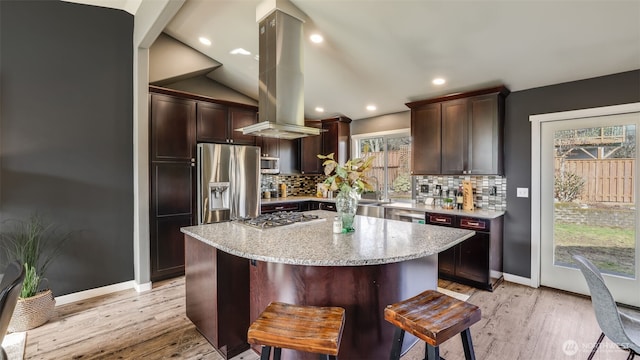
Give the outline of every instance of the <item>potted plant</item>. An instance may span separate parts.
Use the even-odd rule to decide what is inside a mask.
[[[46,282],[45,274],[50,264],[60,252],[64,244],[70,237],[71,233],[61,233],[52,223],[46,222],[39,214],[33,214],[26,220],[10,219],[3,223],[3,230],[0,237],[4,258],[9,261],[16,259],[22,263],[25,268],[25,277],[21,293],[9,326],[9,331],[13,332],[29,330],[45,323],[51,318],[55,304],[52,291],[44,286]]]
[[[328,177],[322,185],[329,191],[338,191],[336,198],[336,207],[338,214],[341,218],[344,231],[349,232],[355,231],[352,225],[356,212],[359,195],[364,191],[368,190],[373,191],[372,179],[367,176],[373,164],[374,156],[367,156],[360,158],[356,158],[349,160],[343,165],[334,160],[334,152],[327,155],[317,155],[317,157],[323,160],[324,172]]]

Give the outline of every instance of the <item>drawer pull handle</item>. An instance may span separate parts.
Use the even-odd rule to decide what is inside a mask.
[[[480,226],[480,223],[478,222],[467,222],[467,225],[472,226]]]
[[[284,206],[278,206],[274,208],[277,210],[285,209],[284,208]]]
[[[444,218],[435,218],[434,221],[439,222],[447,222],[448,219]]]

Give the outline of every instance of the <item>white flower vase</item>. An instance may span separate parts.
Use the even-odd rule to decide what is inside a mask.
[[[342,221],[343,231],[350,232],[356,231],[353,227],[353,223],[355,215],[357,210],[358,200],[357,192],[352,188],[340,190],[336,198],[336,209]]]

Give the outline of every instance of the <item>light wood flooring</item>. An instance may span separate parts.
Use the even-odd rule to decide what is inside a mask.
[[[25,359],[206,359],[217,360],[222,359],[198,332],[186,317],[184,303],[184,278],[178,278],[155,284],[153,290],[141,294],[128,290],[84,301],[56,307],[57,316],[48,323],[27,333]],[[440,286],[457,292],[473,294],[468,301],[479,306],[482,311],[482,320],[471,327],[471,331],[477,359],[497,360],[536,359],[585,359],[600,332],[589,299],[546,288],[535,289],[511,283],[504,283],[493,292],[477,291],[455,283],[440,282]],[[441,346],[441,356],[449,360],[464,359],[460,338],[456,336]],[[626,359],[626,354],[606,339],[595,359]],[[402,359],[415,360],[422,359],[425,345],[418,343]],[[574,355],[562,349],[576,351]],[[565,343],[573,346],[563,348]],[[249,360],[256,357],[244,356]]]

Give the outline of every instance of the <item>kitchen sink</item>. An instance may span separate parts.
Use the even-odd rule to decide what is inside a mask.
[[[360,199],[358,206],[356,214],[366,216],[380,218],[384,218],[385,214],[385,208],[381,205],[384,203],[376,202],[364,202]]]

